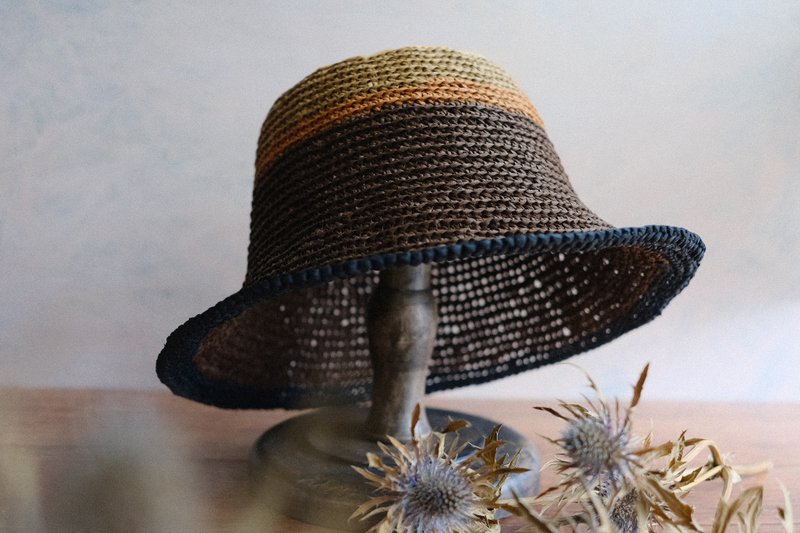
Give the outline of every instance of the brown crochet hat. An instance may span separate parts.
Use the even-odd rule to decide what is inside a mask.
[[[695,234],[673,227],[614,228],[589,210],[575,194],[532,104],[506,73],[482,57],[441,48],[411,47],[354,58],[318,70],[279,97],[266,118],[258,144],[247,275],[242,289],[178,328],[169,338],[156,363],[159,378],[177,394],[208,404],[236,408],[306,407],[368,400],[372,381],[364,309],[381,270],[393,265],[430,263],[441,320],[427,383],[428,392],[492,380],[563,359],[604,343],[654,318],[693,276],[705,248]]]

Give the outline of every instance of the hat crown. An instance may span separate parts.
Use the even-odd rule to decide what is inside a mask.
[[[461,101],[495,105],[528,115],[536,124],[543,125],[533,105],[509,75],[501,68],[482,56],[441,47],[405,47],[368,56],[358,56],[318,69],[281,95],[270,110],[262,127],[258,145],[256,167],[256,182],[270,163],[288,147],[311,134],[336,123],[390,106]]]
[[[278,98],[263,124],[257,154],[247,284],[283,273],[379,254],[517,234],[568,230],[594,230],[611,227],[583,205],[573,190],[532,103],[503,70],[481,56],[442,48],[410,47],[347,60],[317,70]]]

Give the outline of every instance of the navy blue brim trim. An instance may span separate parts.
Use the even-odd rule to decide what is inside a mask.
[[[471,375],[460,381],[437,379],[434,373],[428,377],[427,392],[486,382],[547,364],[554,363],[603,344],[655,318],[688,283],[693,276],[705,251],[705,246],[698,236],[684,229],[667,226],[647,226],[638,228],[618,228],[598,231],[523,235],[466,242],[422,250],[398,253],[388,253],[283,275],[249,285],[178,327],[169,337],[157,360],[156,369],[159,379],[176,394],[199,402],[225,408],[299,408],[324,405],[346,404],[368,399],[371,391],[367,385],[359,397],[354,397],[351,388],[303,389],[294,388],[268,389],[245,388],[236,383],[213,380],[202,374],[192,361],[201,342],[210,331],[261,301],[279,294],[398,265],[417,265],[422,263],[441,262],[491,255],[511,255],[531,253],[592,251],[620,247],[639,247],[661,254],[667,261],[663,274],[654,281],[649,291],[627,315],[607,328],[550,353],[546,361],[515,360],[503,370]]]

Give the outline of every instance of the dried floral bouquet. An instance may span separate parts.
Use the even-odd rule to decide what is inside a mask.
[[[607,402],[594,380],[586,374],[595,399],[584,398],[585,405],[560,401],[557,408],[535,407],[564,421],[565,427],[559,439],[547,439],[558,447],[560,453],[543,467],[554,469],[559,482],[536,496],[503,501],[499,495],[507,477],[523,470],[514,466],[515,457],[496,456],[500,445],[499,426],[465,457],[460,457],[467,445],[445,438],[467,424],[463,421],[453,421],[442,431],[414,437],[409,445],[390,438],[389,445],[378,443],[384,456],[368,455],[369,469],[354,467],[376,490],[376,496],[358,508],[353,515],[362,519],[381,517],[370,533],[470,533],[501,530],[494,514],[501,509],[521,517],[526,523],[524,531],[559,533],[567,531],[587,531],[609,533],[666,532],[670,533],[703,532],[694,515],[694,509],[688,500],[694,488],[710,480],[722,479],[722,487],[711,533],[723,533],[736,523],[742,533],[756,532],[763,499],[763,486],[748,488],[733,499],[733,486],[743,475],[763,472],[771,466],[767,463],[745,467],[730,465],[712,440],[687,437],[684,431],[675,440],[653,445],[651,433],[640,439],[631,433],[632,414],[640,399],[650,365],[642,370],[628,406]],[[785,506],[777,510],[785,532],[793,533],[791,508],[788,494],[784,488]],[[412,434],[418,416],[412,421]]]

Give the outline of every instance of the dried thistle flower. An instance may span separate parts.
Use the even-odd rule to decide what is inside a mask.
[[[453,421],[441,432],[431,432],[428,436],[419,437],[414,433],[420,410],[418,405],[412,421],[412,440],[407,445],[392,437],[388,437],[390,445],[378,443],[384,458],[372,453],[366,454],[370,469],[352,467],[377,488],[380,494],[360,506],[350,518],[359,517],[363,520],[383,514],[383,518],[369,532],[434,533],[473,533],[499,530],[499,524],[494,515],[502,486],[509,474],[526,470],[512,466],[516,457],[498,456],[496,451],[503,442],[498,438],[499,425],[485,439],[484,444],[465,457],[458,457],[468,446],[459,442],[455,432],[468,424],[463,421]]]
[[[551,464],[564,478],[565,483],[577,483],[608,492],[620,488],[624,481],[631,478],[638,467],[637,458],[632,449],[631,424],[630,412],[638,403],[650,365],[644,368],[635,387],[632,401],[621,415],[619,403],[613,412],[609,404],[605,401],[599,388],[587,373],[586,377],[597,398],[596,402],[586,399],[587,406],[571,403],[559,402],[560,411],[547,407],[536,407],[536,409],[548,412],[564,420],[568,424],[558,440],[547,439],[561,448],[562,452]]]
[[[627,420],[623,425],[614,422],[608,413],[602,412],[579,417],[570,421],[563,433],[559,443],[569,459],[566,467],[577,469],[585,476],[591,480],[598,480],[602,474],[613,480],[618,480],[624,477],[630,470],[628,463],[631,459],[627,451],[629,436]]]
[[[727,463],[712,440],[686,437],[685,432],[676,439],[653,447],[650,435],[640,441],[631,435],[631,413],[638,403],[649,368],[648,364],[640,374],[630,404],[620,412],[619,403],[615,403],[614,413],[597,386],[587,373],[588,382],[598,398],[594,402],[586,398],[588,406],[559,402],[560,410],[547,407],[537,407],[564,420],[568,424],[560,439],[550,441],[561,447],[562,454],[545,466],[555,467],[560,477],[560,483],[533,498],[519,499],[502,507],[525,518],[536,531],[557,533],[567,526],[574,531],[586,526],[591,531],[630,533],[661,530],[676,533],[701,531],[693,516],[694,508],[684,500],[696,486],[709,480],[722,479],[722,490],[712,532],[721,533],[736,519],[742,532],[755,532],[761,507],[762,492],[760,486],[745,490],[731,502],[733,486],[745,472],[758,474],[770,468],[767,463],[750,467],[735,467]],[[703,463],[695,464],[705,455],[710,455]]]
[[[639,402],[649,369],[647,364],[638,377],[629,406],[622,408],[616,401],[613,409],[591,377],[585,374],[596,397],[595,401],[586,398],[586,406],[560,402],[561,411],[545,407],[538,407],[568,422],[560,440],[553,440],[564,452],[549,465],[555,466],[562,480],[555,491],[539,500],[544,510],[548,510],[557,517],[555,524],[589,524],[592,529],[631,533],[650,530],[653,524],[678,530],[695,531],[699,529],[693,518],[693,508],[684,502],[685,487],[681,482],[691,459],[683,456],[687,442],[682,434],[680,441],[651,448],[649,435],[641,442],[631,434],[631,414]],[[666,467],[657,465],[658,461],[666,457],[671,459]],[[697,440],[688,443],[691,447],[701,442]],[[715,465],[723,464],[721,456]],[[573,503],[573,511],[567,511]]]

